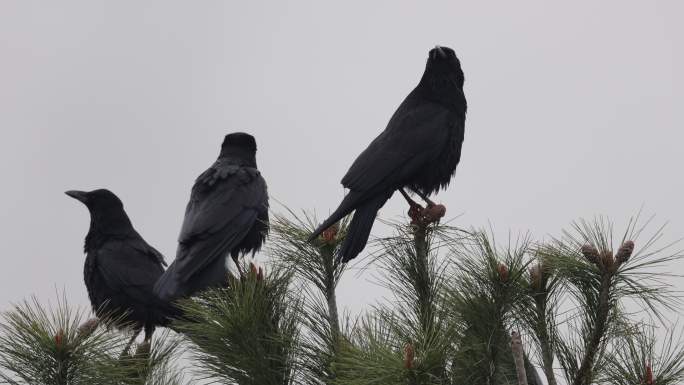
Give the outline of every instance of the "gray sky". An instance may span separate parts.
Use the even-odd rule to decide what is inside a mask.
[[[684,68],[684,3],[677,1],[647,2],[643,1],[503,2],[353,2],[284,2],[72,1],[48,2],[4,0],[0,5],[0,168],[3,184],[0,194],[0,259],[0,309],[33,293],[44,301],[54,299],[55,287],[65,290],[73,303],[88,304],[82,277],[82,247],[89,220],[86,208],[63,194],[64,190],[108,187],[120,196],[137,230],[172,261],[185,204],[194,178],[214,161],[225,133],[244,130],[257,136],[259,166],[268,183],[274,209],[276,198],[294,209],[315,209],[321,217],[336,207],[343,194],[339,181],[357,154],[384,128],[391,114],[421,77],[428,50],[437,44],[453,47],[463,63],[469,107],[462,161],[450,188],[436,198],[448,206],[448,215],[465,214],[454,222],[464,227],[493,225],[501,239],[510,231],[530,231],[538,238],[558,233],[574,218],[604,214],[616,219],[618,230],[643,203],[646,213],[671,221],[665,233],[667,240],[684,236],[681,130],[683,126],[684,77],[675,68]],[[340,303],[355,310],[380,298],[381,290],[362,277],[348,276],[340,287]],[[397,218],[407,210],[398,194],[382,210],[382,217]]]

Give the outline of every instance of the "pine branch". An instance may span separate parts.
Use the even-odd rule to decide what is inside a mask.
[[[317,222],[316,218],[305,213],[301,218],[288,209],[290,216],[275,215],[271,227],[271,240],[268,253],[273,256],[275,263],[283,268],[291,270],[308,285],[313,286],[318,293],[304,289],[306,300],[303,324],[309,332],[303,343],[303,367],[307,369],[310,381],[318,383],[331,383],[335,378],[335,361],[339,347],[343,342],[344,336],[341,326],[336,294],[337,285],[346,267],[336,256],[346,234],[348,219],[325,230],[313,243],[308,241],[310,234],[315,230]],[[319,295],[323,297],[324,308],[318,303]]]
[[[317,218],[304,213],[302,219],[289,210],[292,219],[276,214],[271,225],[271,240],[268,253],[273,256],[275,261],[281,268],[294,270],[298,276],[315,286],[325,296],[333,334],[340,334],[339,315],[335,290],[346,266],[335,257],[345,237],[348,223],[346,219],[326,230],[313,242],[308,242],[308,237],[316,229]]]
[[[520,333],[513,332],[511,338],[511,348],[516,369],[518,385],[527,385],[527,376],[525,368],[524,355]]]
[[[540,346],[544,373],[549,385],[557,385],[553,366],[554,358],[554,351],[550,336],[549,330],[550,326],[547,321],[547,314],[546,305],[548,297],[545,293],[536,298],[536,307],[535,307],[537,319],[536,330]]]
[[[415,258],[411,260],[414,264],[411,267],[413,271],[411,275],[415,278],[412,281],[416,295],[418,314],[423,334],[429,334],[433,326],[434,318],[434,292],[431,286],[431,281],[428,268],[429,263],[428,258],[428,252],[429,248],[427,235],[428,227],[424,223],[420,223],[413,225],[414,231],[414,236]]]
[[[637,324],[634,328],[635,332],[625,336],[613,349],[614,353],[608,357],[607,373],[601,381],[606,384],[621,385],[643,384],[648,385],[670,385],[681,384],[684,379],[684,345],[681,332],[676,332],[677,325],[668,326],[660,344],[656,338],[656,329],[653,325]]]
[[[552,338],[555,334],[555,313],[560,300],[557,289],[559,281],[553,273],[553,269],[545,257],[543,248],[536,251],[538,262],[529,269],[529,296],[532,300],[530,304],[520,309],[520,317],[536,338],[541,358],[543,371],[549,385],[557,385],[553,366],[554,360],[554,346]]]
[[[380,304],[374,307],[374,311],[363,318],[349,340],[340,351],[337,384],[446,384],[448,380],[447,366],[453,354],[453,342],[457,331],[448,317],[445,299],[446,260],[439,257],[439,249],[456,238],[451,231],[441,226],[409,226],[394,222],[395,235],[374,241],[370,263],[377,265],[382,273],[381,282],[393,293],[395,300],[392,306]],[[450,233],[451,239],[444,233]]]
[[[452,368],[455,383],[503,383],[515,381],[516,375],[515,365],[511,356],[509,332],[517,322],[516,316],[523,311],[529,311],[527,284],[525,274],[528,263],[529,238],[523,237],[517,244],[500,250],[485,232],[473,232],[473,236],[465,242],[454,244],[452,251],[457,268],[456,274],[451,281],[452,286],[449,290],[449,306],[452,310],[453,316],[462,326],[462,337],[457,343],[458,349],[453,361]]]
[[[124,360],[118,360],[128,337],[126,333],[116,332],[105,323],[91,320],[83,323],[85,312],[70,308],[65,298],[60,297],[55,307],[44,307],[34,298],[16,305],[13,309],[4,313],[0,326],[0,380],[8,384],[59,385],[101,384],[106,385],[168,385],[181,383],[168,376],[165,381],[153,380],[159,372],[168,372],[165,368],[173,352],[173,344],[164,343],[162,339],[157,338],[153,347],[144,355],[129,356]],[[121,325],[120,319],[110,321]]]
[[[580,341],[573,340],[571,335],[556,335],[552,337],[558,349],[559,358],[569,382],[574,385],[587,385],[599,378],[606,369],[607,350],[611,342],[629,332],[625,322],[621,303],[629,298],[641,301],[652,316],[660,317],[661,307],[670,308],[677,303],[667,286],[657,286],[649,285],[657,280],[657,273],[645,270],[682,257],[679,253],[661,257],[655,255],[665,250],[646,251],[660,238],[661,227],[646,242],[646,246],[635,252],[633,239],[643,232],[643,227],[637,229],[635,220],[630,223],[617,253],[612,253],[612,224],[604,219],[599,219],[593,222],[579,221],[574,223],[574,232],[565,232],[565,238],[544,247],[545,257],[554,265],[565,286],[572,295],[578,307],[574,311],[574,315],[567,320],[576,324]],[[643,263],[644,255],[648,255],[651,260]],[[638,279],[631,277],[638,275]]]
[[[599,298],[596,310],[596,318],[593,325],[592,332],[585,349],[585,354],[582,360],[576,376],[573,385],[589,385],[593,379],[593,375],[592,371],[596,356],[599,350],[601,342],[605,334],[609,315],[611,308],[610,298],[612,285],[612,272],[604,266],[601,276],[601,281],[599,291]]]
[[[204,378],[219,378],[227,382],[242,385],[288,385],[294,383],[297,366],[296,354],[299,338],[299,325],[301,301],[290,294],[289,289],[292,274],[275,269],[265,276],[251,271],[243,279],[229,278],[229,288],[208,290],[198,297],[187,300],[181,303],[187,321],[179,321],[176,326],[192,344],[191,350]]]

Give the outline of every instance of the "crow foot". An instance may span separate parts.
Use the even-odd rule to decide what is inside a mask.
[[[410,198],[410,197],[403,188],[398,189],[410,206],[408,213],[408,215],[411,219],[411,225],[420,225],[424,226],[433,223],[438,222],[441,218],[445,216],[446,208],[443,204],[436,204],[425,195],[420,192],[415,192],[428,204],[425,208]]]
[[[414,225],[426,226],[432,223],[439,222],[440,219],[445,216],[446,211],[446,207],[441,204],[430,204],[425,208],[419,205],[412,206],[409,210],[408,214],[411,219],[411,224]]]
[[[136,351],[134,357],[139,358],[149,357],[151,349],[151,344],[150,340],[146,339],[143,342],[137,346]]]
[[[417,224],[421,220],[424,209],[421,205],[414,201],[406,192],[403,188],[398,189],[402,195],[408,203],[410,207],[408,213],[408,215],[412,220],[411,224]]]
[[[410,207],[408,211],[408,215],[411,219],[411,224],[417,224],[422,222],[423,214],[425,210],[421,205],[413,203]]]
[[[119,357],[119,360],[126,358],[126,356],[130,356],[129,350],[130,351],[132,345],[142,330],[142,326],[138,328],[134,329],[132,337],[130,338],[128,342],[125,346]]]
[[[241,280],[244,280],[245,276],[246,275],[241,266],[239,260],[239,256],[236,254],[231,256],[232,259],[235,264]]]
[[[438,222],[441,218],[445,216],[446,212],[446,207],[441,204],[429,204],[427,208],[423,212],[424,221],[427,223],[431,223]]]

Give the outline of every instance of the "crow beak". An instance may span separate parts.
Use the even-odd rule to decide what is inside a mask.
[[[435,59],[438,55],[441,58],[446,58],[447,55],[446,54],[443,49],[439,46],[435,46],[434,50],[435,54]]]
[[[70,191],[66,191],[65,194],[85,204],[88,198],[88,193],[83,191],[71,190]]]

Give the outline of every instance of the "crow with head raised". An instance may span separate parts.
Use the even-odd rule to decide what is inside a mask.
[[[250,252],[254,253],[260,249],[268,230],[268,202],[267,185],[256,166],[256,143],[254,137],[245,133],[233,133],[226,136],[223,142],[219,156],[213,165],[197,178],[191,192],[178,242],[176,259],[154,286],[155,292],[163,299],[169,301],[188,296],[211,287],[221,287],[227,285],[227,275],[226,256],[230,255],[238,266],[238,257]]]
[[[163,273],[165,264],[162,254],[146,242],[133,227],[120,199],[110,191],[103,188],[89,192],[72,190],[66,192],[67,195],[83,203],[89,210],[91,219],[89,231],[86,236],[84,249],[86,256],[84,271],[84,280],[92,307],[99,318],[105,317],[118,322],[122,325],[133,327],[136,332],[132,340],[144,328],[146,341],[150,339],[156,326],[167,326],[171,317],[179,314],[178,310],[171,305],[160,300],[153,292],[153,285]]]
[[[419,83],[398,108],[390,120],[386,128],[356,159],[340,183],[349,191],[339,206],[328,219],[315,230],[309,240],[315,239],[326,229],[350,213],[355,212],[338,255],[344,263],[358,255],[366,245],[376,214],[395,191],[399,190],[411,206],[409,213],[415,221],[429,222],[437,220],[445,214],[445,208],[441,205],[436,205],[427,197],[448,185],[460,160],[464,131],[467,105],[463,89],[464,77],[459,60],[452,49],[438,46],[430,51],[424,73]],[[408,188],[426,200],[427,207],[423,208],[411,199],[403,188]]]

